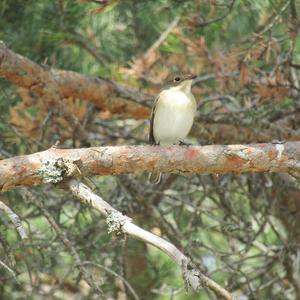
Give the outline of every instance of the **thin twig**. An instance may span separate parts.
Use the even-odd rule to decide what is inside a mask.
[[[66,234],[60,227],[52,216],[48,211],[42,202],[39,201],[31,191],[27,189],[23,189],[23,195],[26,195],[30,201],[36,205],[41,211],[46,218],[48,222],[52,227],[56,233],[59,238],[62,242],[73,258],[79,270],[83,275],[83,277],[87,283],[97,294],[102,296],[102,299],[106,299],[101,289],[94,281],[91,274],[83,265],[79,254],[76,249],[68,238]]]
[[[7,206],[4,202],[0,201],[0,211],[3,211],[8,217],[11,221],[19,235],[22,240],[28,238],[27,234],[18,215],[13,212],[11,208]]]
[[[208,26],[208,25],[219,22],[226,18],[231,12],[234,6],[236,0],[232,0],[228,6],[226,13],[221,16],[211,20],[205,21],[201,21],[197,22],[197,26],[202,27]]]
[[[122,280],[128,289],[131,293],[135,300],[139,300],[140,299],[139,297],[129,282],[122,276],[111,269],[104,266],[100,264],[90,261],[84,261],[80,264],[85,265],[91,265],[101,269],[105,271]]]
[[[9,272],[17,283],[20,284],[20,283],[17,278],[16,275],[16,273],[2,261],[0,259],[0,265]]]

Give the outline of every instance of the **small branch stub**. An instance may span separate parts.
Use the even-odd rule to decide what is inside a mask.
[[[193,291],[197,291],[204,287],[208,286],[207,285],[202,275],[199,271],[197,267],[193,264],[190,258],[185,258],[184,260],[183,258],[181,269],[182,267],[182,275],[185,283],[185,287],[188,291],[190,287]]]

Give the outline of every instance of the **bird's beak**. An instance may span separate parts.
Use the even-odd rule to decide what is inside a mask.
[[[196,78],[198,76],[194,75],[187,75],[185,79],[186,80],[192,80]]]

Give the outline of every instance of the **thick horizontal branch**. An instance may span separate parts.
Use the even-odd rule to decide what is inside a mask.
[[[29,155],[20,156],[0,161],[0,192],[20,186],[29,186],[46,182],[59,182],[66,178],[99,175],[114,175],[130,173],[152,172],[199,173],[215,173],[220,174],[224,173],[261,172],[297,172],[300,167],[300,142],[286,142],[288,143],[269,144],[231,145],[193,146],[129,146],[99,147],[75,149],[63,149],[51,148],[45,151]]]

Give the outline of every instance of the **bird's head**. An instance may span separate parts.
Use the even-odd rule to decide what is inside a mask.
[[[193,75],[188,74],[190,75],[175,75],[173,79],[173,86],[174,86],[178,89],[182,90],[186,92],[190,92],[193,79],[194,79],[197,77]]]

